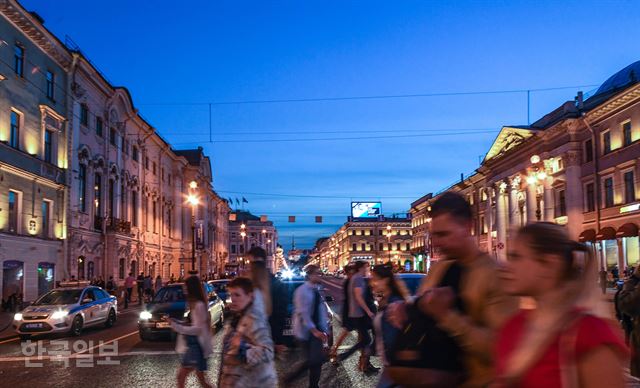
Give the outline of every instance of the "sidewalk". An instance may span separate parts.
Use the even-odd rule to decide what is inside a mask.
[[[0,312],[0,341],[12,338],[17,336],[14,331],[12,326],[13,318],[16,313],[10,312]]]

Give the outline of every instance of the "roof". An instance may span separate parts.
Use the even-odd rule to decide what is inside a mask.
[[[203,157],[203,147],[199,147],[197,149],[179,150],[175,150],[173,151],[176,155],[185,157],[190,165],[199,166],[201,161]]]
[[[236,215],[236,221],[260,221],[260,217],[256,216],[252,214],[249,211],[237,210],[230,213]]]
[[[636,61],[617,72],[610,77],[596,90],[595,94],[588,98],[585,102],[585,110],[589,110],[599,105],[617,93],[633,85],[637,84],[640,79],[640,61]]]

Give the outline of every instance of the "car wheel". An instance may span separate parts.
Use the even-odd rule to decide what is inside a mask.
[[[26,334],[22,334],[20,335],[19,336],[20,340],[22,341],[26,341],[30,340],[31,336],[31,335]]]
[[[105,323],[105,327],[108,328],[112,327],[115,323],[116,319],[116,314],[113,308],[109,312],[107,319]]]
[[[81,315],[77,315],[74,319],[71,326],[70,333],[73,336],[78,336],[81,334],[83,322]]]
[[[148,341],[150,338],[148,334],[142,330],[139,330],[139,335],[141,340],[146,341]]]

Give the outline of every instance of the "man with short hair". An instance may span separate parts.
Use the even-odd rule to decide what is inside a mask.
[[[459,194],[448,192],[441,195],[431,206],[431,237],[433,246],[440,251],[446,258],[433,266],[429,276],[425,277],[418,293],[419,297],[416,303],[419,320],[435,322],[436,330],[440,330],[453,341],[453,346],[457,348],[448,353],[439,354],[439,365],[446,367],[456,366],[459,361],[467,377],[462,386],[467,387],[484,387],[492,381],[494,334],[503,322],[517,310],[517,300],[506,296],[499,281],[497,261],[484,252],[480,251],[471,232],[472,224],[472,211],[466,200]],[[403,328],[407,322],[407,304],[393,304],[390,311],[396,326]],[[452,360],[446,360],[447,354],[451,356]]]
[[[319,291],[318,286],[320,282],[320,270],[318,266],[310,265],[305,268],[307,281],[296,289],[294,296],[293,332],[295,336],[301,343],[305,357],[305,361],[293,372],[285,378],[285,385],[288,386],[308,369],[309,373],[309,388],[318,388],[321,375],[321,371],[324,360],[324,348],[327,344],[328,322],[328,313]]]

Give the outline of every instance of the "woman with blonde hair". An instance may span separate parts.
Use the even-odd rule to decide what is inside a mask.
[[[571,240],[565,228],[559,225],[550,223],[533,223],[523,227],[518,231],[501,276],[506,290],[511,295],[531,298],[535,303],[535,309],[522,310],[510,319],[499,332],[496,347],[496,387],[624,387],[622,364],[627,355],[627,349],[606,318],[609,314],[594,281],[597,277],[597,267],[589,249],[584,245]]]

